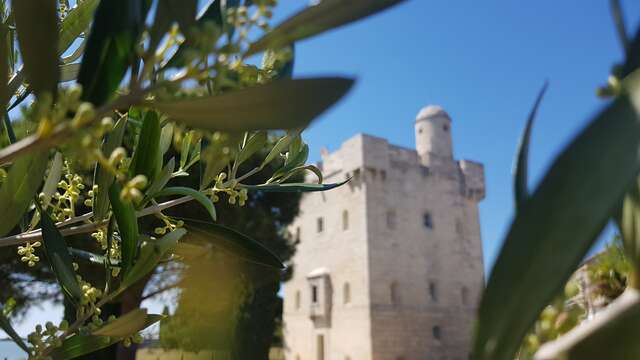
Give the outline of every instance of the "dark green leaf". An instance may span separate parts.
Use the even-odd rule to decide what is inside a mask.
[[[298,41],[358,20],[386,9],[403,1],[404,0],[366,0],[354,1],[332,0],[323,0],[319,4],[308,7],[286,20],[250,46],[247,52],[247,56],[269,49],[277,49]]]
[[[5,182],[0,188],[0,216],[0,236],[4,236],[16,226],[29,207],[37,191],[42,183],[47,163],[47,152],[33,152],[17,159],[8,171],[8,175]]]
[[[242,149],[240,151],[238,155],[237,164],[241,164],[248,159],[254,154],[262,149],[265,145],[267,141],[268,136],[266,131],[259,131],[248,138]]]
[[[61,347],[54,349],[50,355],[53,360],[64,360],[73,359],[80,356],[93,353],[94,352],[124,340],[122,337],[116,337],[89,335],[75,335],[64,340]],[[148,327],[161,320],[165,316],[154,314],[148,314],[146,317],[145,323],[140,326],[133,333],[143,330]]]
[[[331,190],[332,189],[343,185],[349,181],[349,179],[339,183],[325,184],[294,183],[275,184],[257,185],[242,185],[242,187],[252,191],[277,192],[311,192]]]
[[[154,198],[177,195],[190,196],[195,200],[201,204],[207,211],[212,220],[216,221],[216,213],[214,205],[210,199],[202,193],[194,189],[186,187],[169,187],[171,188],[166,188],[152,195]]]
[[[297,138],[300,134],[301,130],[295,130],[279,139],[266,157],[261,165],[261,169],[282,154],[283,151],[288,148],[292,141]]]
[[[58,41],[58,55],[62,55],[81,34],[88,29],[92,19],[96,8],[101,0],[84,0],[76,4],[72,11],[70,11],[60,24],[60,33]]]
[[[610,0],[612,15],[614,22],[618,35],[619,40],[625,52],[629,51],[629,41],[628,36],[625,25],[619,0]]]
[[[590,320],[582,322],[579,326],[557,340],[544,344],[536,354],[535,360],[600,360],[604,359],[627,360],[636,360],[640,358],[640,344],[636,335],[640,329],[640,295],[636,289],[629,289]]]
[[[17,30],[18,41],[27,82],[37,96],[47,93],[55,97],[59,77],[57,44],[58,44],[57,0],[21,0],[11,2]]]
[[[114,182],[109,189],[109,198],[121,238],[121,242],[122,272],[125,276],[133,263],[137,253],[139,234],[137,218],[133,204],[124,202],[120,197],[121,187],[118,182]]]
[[[188,234],[184,241],[208,244],[214,247],[251,262],[268,266],[273,268],[284,269],[285,266],[276,255],[263,245],[247,236],[229,228],[209,222],[200,221],[189,219],[183,219],[188,230]]]
[[[134,152],[130,167],[130,176],[141,174],[146,176],[149,182],[152,182],[160,171],[161,167],[160,138],[161,132],[160,119],[155,111],[150,110],[146,112],[136,148]]]
[[[628,97],[621,97],[596,116],[556,159],[536,190],[517,213],[492,272],[479,309],[479,320],[474,348],[475,360],[512,360],[525,334],[529,330],[541,311],[562,288],[606,224],[612,211],[640,169],[640,160],[637,154],[640,143],[640,120],[637,109]],[[628,88],[634,98],[638,96],[640,88],[637,81]]]
[[[539,93],[527,120],[525,128],[520,140],[517,151],[516,160],[514,167],[514,191],[516,207],[517,209],[525,202],[529,195],[528,186],[528,157],[530,140],[533,123],[538,109],[549,83],[545,83]]]
[[[23,350],[28,353],[30,353],[29,348],[22,338],[20,337],[12,326],[9,319],[8,319],[3,312],[3,306],[0,305],[0,328]]]
[[[345,95],[352,85],[354,80],[342,78],[315,78],[313,79],[281,80],[264,85],[260,85],[222,95],[195,98],[170,102],[154,102],[149,105],[168,115],[171,119],[195,128],[210,130],[231,131],[240,131],[270,129],[288,129],[306,126],[315,118]]]
[[[8,28],[4,25],[0,25],[0,79],[3,79],[0,82],[0,107],[2,110],[6,109],[8,102],[12,94],[9,93],[8,89],[8,85],[6,80],[9,76],[9,60],[8,53],[9,49],[8,40]],[[1,116],[9,116],[4,114]],[[7,126],[11,126],[10,122]]]
[[[119,261],[109,260],[104,256],[87,251],[79,249],[69,247],[69,252],[72,257],[77,258],[83,259],[91,263],[99,265],[104,265],[108,261],[113,266],[119,267]]]
[[[78,83],[82,85],[83,89],[82,99],[97,105],[101,105],[111,97],[117,89],[135,55],[135,48],[142,31],[146,16],[144,0],[112,0],[108,1],[101,1],[97,8],[86,47],[78,77]]]
[[[77,281],[73,267],[71,257],[65,241],[48,213],[41,208],[39,204],[36,204],[40,213],[43,242],[43,245],[52,270],[56,277],[66,296],[75,304],[79,304],[82,297],[82,291]]]
[[[105,219],[109,208],[109,202],[108,191],[114,180],[114,174],[97,164],[94,173],[94,184],[98,186],[97,191],[94,192],[93,205],[93,216],[96,221],[100,221]],[[114,150],[121,145],[126,127],[127,119],[128,118],[124,117],[117,121],[113,129],[108,135],[102,147],[103,154],[108,157],[112,152]]]
[[[147,310],[139,308],[132,311],[106,324],[92,333],[92,335],[100,336],[119,337],[121,338],[133,335],[141,328],[143,328],[146,321],[147,314]]]
[[[284,166],[273,174],[273,178],[278,178],[284,176],[293,170],[304,165],[308,157],[309,149],[307,144],[302,144],[301,148],[295,150],[291,149],[286,162]]]
[[[171,232],[156,240],[152,239],[148,239],[142,243],[140,251],[140,256],[131,270],[124,278],[121,284],[121,289],[124,289],[135,283],[152,271],[167,252],[174,249],[180,238],[184,236],[187,232],[185,229],[179,228]]]

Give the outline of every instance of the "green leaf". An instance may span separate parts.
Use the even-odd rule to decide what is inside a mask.
[[[286,267],[275,254],[261,243],[245,235],[227,227],[210,222],[181,218],[184,222],[187,229],[189,232],[183,241],[199,244],[206,244],[223,251],[250,262],[278,269],[283,269]]]
[[[135,55],[135,49],[143,28],[146,15],[144,0],[112,0],[108,1],[101,1],[97,7],[78,77],[78,82],[83,88],[82,100],[90,102],[97,106],[101,105],[113,95],[126,73]]]
[[[290,151],[284,166],[273,174],[272,178],[276,178],[284,176],[293,170],[304,165],[308,157],[309,150],[308,145],[303,143],[299,149],[293,149],[290,146]]]
[[[121,245],[122,269],[123,274],[127,274],[133,263],[137,253],[139,234],[138,224],[135,210],[132,203],[125,203],[120,197],[121,187],[118,182],[114,182],[109,189],[109,198],[121,238]]]
[[[75,358],[83,355],[90,354],[104,348],[117,343],[123,340],[123,337],[112,336],[80,335],[74,335],[64,340],[61,347],[54,349],[50,355],[53,360],[66,360]],[[134,331],[131,334],[141,331],[164,318],[166,316],[154,314],[148,314],[146,318],[145,322]]]
[[[528,157],[530,140],[533,123],[538,109],[544,95],[549,84],[546,81],[539,93],[527,120],[526,125],[518,146],[516,160],[514,167],[514,191],[516,207],[517,208],[521,207],[529,196],[528,187]]]
[[[79,304],[82,297],[82,291],[77,281],[75,272],[73,269],[72,260],[64,238],[53,222],[49,214],[45,211],[36,203],[37,208],[40,213],[43,243],[44,248],[52,270],[64,292],[65,296],[75,304]]]
[[[97,6],[100,2],[100,0],[83,0],[83,1],[76,3],[76,5],[67,15],[62,21],[60,25],[60,31],[57,50],[59,55],[63,54],[83,32],[87,30],[90,24]]]
[[[47,209],[55,192],[56,192],[58,183],[61,177],[63,169],[63,157],[60,152],[56,152],[54,157],[49,168],[49,172],[47,176],[42,189],[41,194],[44,195],[41,199],[43,205],[43,209]],[[40,220],[40,216],[39,212],[34,212],[33,217],[31,223],[29,227],[31,229],[35,228]]]
[[[319,4],[308,7],[287,19],[250,46],[247,52],[247,56],[270,49],[281,48],[294,42],[317,35],[324,32],[361,19],[386,9],[403,1],[404,0],[364,0],[354,1],[332,0],[323,0]]]
[[[175,168],[175,158],[171,158],[167,163],[160,173],[147,189],[146,192],[148,196],[152,196],[165,187],[171,178],[172,175]]]
[[[266,157],[262,163],[260,167],[263,168],[268,164],[277,158],[284,150],[288,148],[292,141],[297,138],[300,134],[301,130],[295,130],[279,139]]]
[[[105,256],[97,254],[87,251],[79,249],[69,247],[68,249],[70,254],[73,258],[78,258],[83,259],[89,262],[94,264],[103,265],[109,261],[110,265],[117,267],[119,267],[120,262],[112,260],[108,260]]]
[[[241,164],[251,157],[254,154],[261,150],[265,145],[267,141],[268,137],[266,131],[259,131],[254,134],[248,139],[246,143],[243,147],[238,154],[237,165]]]
[[[558,156],[538,187],[519,210],[508,232],[502,249],[493,269],[479,309],[479,319],[474,348],[474,358],[480,360],[512,360],[525,334],[531,327],[541,311],[562,288],[606,224],[614,208],[640,169],[640,160],[637,155],[640,144],[640,121],[637,107],[632,104],[640,96],[639,74],[635,72],[636,79],[628,89],[632,97],[621,97],[596,116],[584,130],[579,133],[562,153]]]
[[[180,122],[192,127],[209,130],[232,131],[241,131],[271,129],[289,129],[307,126],[311,121],[344,96],[353,84],[353,80],[344,78],[313,78],[311,79],[282,80],[220,95],[165,102],[151,102],[150,106],[168,115],[172,120]]]
[[[0,25],[0,73],[1,79],[8,79],[9,75],[9,43],[8,35],[9,33],[6,25]],[[7,103],[12,95],[8,90],[8,86],[7,81],[0,81],[0,106],[3,110],[7,108]],[[3,115],[6,117],[7,115]]]
[[[166,123],[162,128],[162,130],[160,140],[160,153],[163,155],[170,149],[172,142],[174,130],[174,126],[173,123]]]
[[[604,359],[627,360],[635,360],[640,358],[640,343],[636,337],[640,329],[640,295],[636,289],[629,288],[619,297],[600,312],[592,319],[582,322],[580,325],[558,339],[544,344],[535,355],[535,360],[599,360]]]
[[[121,289],[124,289],[137,282],[153,270],[166,253],[175,248],[175,247],[178,242],[187,232],[185,229],[179,228],[171,232],[156,240],[152,239],[148,239],[142,243],[140,250],[140,255],[134,266],[132,268],[125,276],[121,284]]]
[[[160,119],[155,111],[150,110],[146,112],[138,139],[138,143],[134,152],[130,167],[130,175],[133,176],[140,174],[145,175],[150,183],[152,182],[160,171],[161,167],[160,138],[161,132]]]
[[[625,253],[637,274],[640,269],[640,178],[636,178],[631,187],[623,198],[622,205],[615,217],[616,222],[620,231]]]
[[[113,321],[92,332],[92,335],[100,336],[119,337],[126,337],[135,334],[138,330],[144,326],[148,310],[139,308],[119,317]]]
[[[5,182],[0,188],[0,217],[0,236],[4,236],[12,230],[27,211],[37,191],[42,183],[47,163],[47,152],[34,152],[18,158],[10,168]]]
[[[37,96],[41,96],[45,93],[55,96],[59,77],[57,43],[58,44],[57,0],[21,0],[11,2],[17,30],[17,36],[27,82]]]
[[[70,63],[72,64],[67,64],[61,65],[59,69],[60,73],[60,77],[59,81],[62,82],[67,82],[75,80],[77,78],[80,68],[81,65],[78,63]]]
[[[109,203],[108,190],[111,186],[114,180],[114,175],[109,171],[98,164],[97,163],[94,173],[94,184],[98,186],[98,190],[94,192],[93,205],[93,213],[95,221],[101,221],[105,219],[109,208]],[[126,127],[127,119],[128,118],[124,117],[118,120],[115,125],[113,130],[109,133],[102,147],[103,154],[108,157],[112,152],[114,150],[121,145]]]
[[[307,192],[326,191],[343,185],[351,179],[348,179],[340,183],[324,184],[296,183],[273,184],[261,185],[242,185],[242,187],[252,191],[277,192]]]
[[[176,196],[174,195],[191,196],[195,200],[201,204],[207,211],[212,220],[216,221],[216,211],[214,205],[210,199],[205,195],[199,191],[191,188],[185,187],[170,187],[162,190],[152,195],[155,198],[167,196]]]
[[[3,307],[4,306],[0,305],[0,328],[23,350],[28,353],[30,353],[29,347],[27,345],[24,341],[18,334],[12,326],[9,319],[5,315],[3,311]]]
[[[185,225],[189,232],[184,241],[208,244],[214,247],[251,262],[283,270],[285,266],[277,256],[262,244],[241,233],[229,228],[209,222],[205,222],[191,219],[183,219]]]

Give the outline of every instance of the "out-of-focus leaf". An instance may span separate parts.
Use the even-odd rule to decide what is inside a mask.
[[[6,109],[7,102],[11,96],[8,90],[8,85],[7,83],[9,75],[9,57],[8,53],[9,49],[8,38],[8,28],[4,25],[0,25],[0,105],[2,110]]]
[[[23,340],[17,333],[10,323],[10,321],[4,314],[2,305],[0,305],[0,328],[23,350],[28,353],[30,353],[29,347],[27,345]]]
[[[103,326],[97,330],[92,332],[92,335],[100,336],[121,337],[131,336],[144,326],[147,314],[147,309],[138,308],[128,313]]]
[[[386,9],[403,1],[404,0],[366,0],[354,1],[332,0],[324,0],[316,5],[308,7],[287,19],[250,46],[247,52],[247,56],[269,49],[281,48],[292,43],[361,19]]]
[[[354,80],[343,78],[315,78],[311,79],[282,80],[220,95],[165,102],[153,102],[149,105],[155,108],[169,116],[173,120],[180,122],[192,127],[210,130],[233,131],[242,131],[266,129],[288,129],[306,126],[315,118],[345,95],[352,85]]]
[[[189,131],[183,137],[181,142],[180,161],[179,167],[181,170],[185,168],[189,157],[190,151],[192,144],[191,145],[193,135],[193,131]]]
[[[240,151],[238,155],[237,163],[240,164],[247,160],[254,154],[262,149],[265,145],[267,141],[268,136],[266,131],[259,131],[251,136],[246,142],[243,147]]]
[[[60,77],[59,81],[62,82],[66,82],[75,80],[77,78],[80,68],[81,65],[78,63],[73,63],[69,64],[65,64],[60,66]]]
[[[101,1],[97,8],[87,43],[78,78],[78,83],[82,85],[83,89],[82,99],[97,105],[101,105],[111,97],[117,89],[135,55],[135,48],[143,29],[146,16],[145,0],[112,0],[108,1]]]
[[[479,319],[474,348],[474,358],[480,360],[502,360],[513,359],[522,339],[537,318],[540,312],[552,299],[564,285],[606,224],[612,211],[640,169],[640,159],[637,154],[640,143],[640,125],[638,97],[640,93],[640,74],[635,72],[626,84],[630,96],[622,96],[597,115],[584,130],[579,133],[562,153],[558,156],[538,187],[518,211],[508,233],[500,254],[493,269],[479,309]]]
[[[77,4],[67,15],[62,21],[60,25],[60,33],[58,41],[58,55],[62,55],[71,45],[89,26],[93,17],[94,12],[100,1],[101,0],[83,0]]]
[[[121,238],[122,270],[123,274],[127,274],[127,272],[131,267],[137,253],[139,234],[138,224],[135,210],[132,203],[125,203],[120,197],[121,187],[118,182],[114,182],[109,189],[109,198]]]
[[[220,0],[213,0],[208,3],[208,5],[205,5],[204,9],[198,17],[196,23],[198,30],[204,30],[205,24],[209,23],[214,24],[215,28],[221,31],[223,26],[222,7]],[[189,49],[197,45],[195,41],[192,37],[188,37],[178,48],[175,53],[167,62],[163,67],[165,69],[175,67],[182,67],[187,64],[188,58],[186,54]]]
[[[539,93],[527,120],[525,128],[520,140],[517,151],[516,160],[514,166],[514,188],[516,208],[519,208],[525,202],[529,195],[528,188],[528,157],[530,140],[533,123],[538,109],[547,88],[548,84],[545,83]]]
[[[134,176],[138,174],[145,175],[149,182],[153,181],[161,169],[161,165],[160,140],[161,131],[159,115],[154,111],[150,110],[145,114],[137,145],[133,155],[130,167],[130,175]]]
[[[42,235],[44,248],[52,270],[56,277],[66,296],[75,304],[79,304],[82,297],[82,291],[77,281],[75,273],[73,269],[71,257],[65,241],[57,228],[48,213],[41,208],[39,204],[36,204],[40,213],[41,221]]]
[[[243,259],[255,263],[283,270],[285,266],[276,255],[263,245],[247,236],[232,229],[209,222],[198,221],[191,219],[183,219],[185,225],[189,232],[183,241],[188,242],[205,243]]]
[[[201,204],[207,211],[212,220],[216,221],[216,211],[214,205],[210,199],[201,192],[191,188],[187,187],[169,187],[171,188],[166,188],[152,195],[155,198],[161,197],[178,195],[187,196],[191,196],[195,200]]]
[[[53,350],[50,355],[53,360],[66,360],[75,358],[84,355],[89,354],[119,342],[123,340],[123,337],[117,337],[90,335],[75,335],[64,340],[61,346]],[[148,314],[146,317],[145,323],[136,330],[133,333],[143,330],[148,327],[161,320],[165,316],[154,314]]]
[[[0,186],[0,214],[0,236],[6,235],[17,224],[28,209],[37,191],[42,183],[47,163],[47,152],[33,152],[17,159],[9,170],[6,182]]]
[[[629,288],[619,297],[593,318],[583,323],[557,340],[544,344],[535,355],[534,360],[599,360],[604,359],[627,360],[635,360],[640,358],[640,343],[635,335],[640,331],[640,295],[636,289]]]
[[[22,56],[23,66],[27,81],[37,96],[41,96],[45,93],[55,96],[59,77],[57,45],[58,41],[57,0],[21,0],[11,2],[16,25],[20,51]]]
[[[114,180],[114,175],[110,172],[98,164],[96,167],[94,174],[94,184],[98,186],[98,190],[94,192],[93,203],[93,210],[94,220],[99,221],[105,219],[109,208],[109,201],[108,190],[111,186]],[[114,150],[121,145],[126,127],[127,119],[128,118],[124,117],[117,121],[113,129],[108,135],[102,147],[102,150],[105,156],[110,156],[113,150]]]
[[[310,192],[331,190],[332,189],[343,185],[350,180],[346,180],[340,183],[324,184],[296,183],[273,184],[261,185],[242,185],[242,187],[252,191],[277,192]]]
[[[621,234],[626,256],[633,265],[636,272],[640,270],[640,178],[637,178],[625,195],[622,205],[615,218]]]
[[[618,37],[625,52],[629,51],[629,41],[623,17],[619,0],[610,0],[612,15],[614,22],[618,35]]]
[[[146,192],[148,195],[152,196],[165,187],[166,184],[168,183],[175,168],[175,158],[171,158],[167,163],[158,176],[151,184]]]
[[[188,232],[185,229],[179,228],[156,240],[150,239],[143,242],[140,249],[140,255],[134,266],[124,278],[121,284],[121,288],[126,288],[135,283],[153,270],[164,255],[175,247],[178,241],[182,237]]]
[[[640,68],[640,26],[636,32],[636,33],[627,50],[626,55],[626,60],[624,65],[622,69],[621,78],[625,78],[637,69]]]

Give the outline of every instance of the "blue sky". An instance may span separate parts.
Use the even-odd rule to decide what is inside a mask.
[[[481,203],[481,224],[486,267],[490,269],[511,218],[513,209],[511,176],[512,160],[520,132],[537,92],[546,79],[551,84],[539,113],[532,140],[531,168],[532,186],[536,183],[555,155],[604,103],[594,95],[597,86],[605,82],[612,64],[623,57],[612,24],[607,0],[544,0],[532,1],[410,0],[386,13],[297,44],[295,76],[342,75],[358,77],[358,83],[346,98],[320,118],[304,135],[311,148],[311,161],[317,161],[322,146],[334,150],[346,139],[359,132],[385,137],[393,144],[414,147],[413,121],[420,108],[429,104],[439,104],[449,112],[453,119],[455,157],[482,161],[485,165],[488,197]],[[32,330],[35,323],[59,319],[61,310],[46,303],[42,309],[34,309],[18,328],[22,334]],[[630,29],[636,30],[640,19],[640,1],[622,0]],[[305,5],[307,0],[281,0],[275,16],[277,21]]]
[[[322,116],[305,134],[311,148],[312,160],[318,160],[320,147],[336,150],[341,142],[355,133],[362,132],[387,138],[392,143],[414,148],[413,120],[420,108],[429,104],[439,104],[447,110],[453,119],[454,152],[456,157],[481,161],[486,166],[487,197],[481,204],[481,224],[486,269],[493,264],[513,212],[511,169],[515,150],[521,130],[539,89],[545,80],[549,80],[550,86],[539,112],[532,139],[530,161],[531,186],[535,185],[558,152],[605,102],[594,95],[596,87],[605,83],[612,65],[623,57],[611,19],[608,0],[483,1],[463,0],[452,1],[412,0],[374,17],[297,44],[295,76],[344,75],[358,77],[357,85],[343,101]],[[640,19],[640,1],[622,0],[628,27],[636,31]],[[302,6],[299,0],[281,0],[280,14],[288,13]]]

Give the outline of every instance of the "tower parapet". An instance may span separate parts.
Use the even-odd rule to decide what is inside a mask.
[[[422,164],[429,167],[436,167],[453,162],[453,154],[451,132],[451,120],[448,114],[442,107],[435,105],[430,105],[420,110],[416,118],[415,127],[416,150]]]
[[[485,198],[485,189],[484,166],[480,163],[468,160],[460,160],[458,163],[463,175],[463,195],[467,198],[479,202]]]

